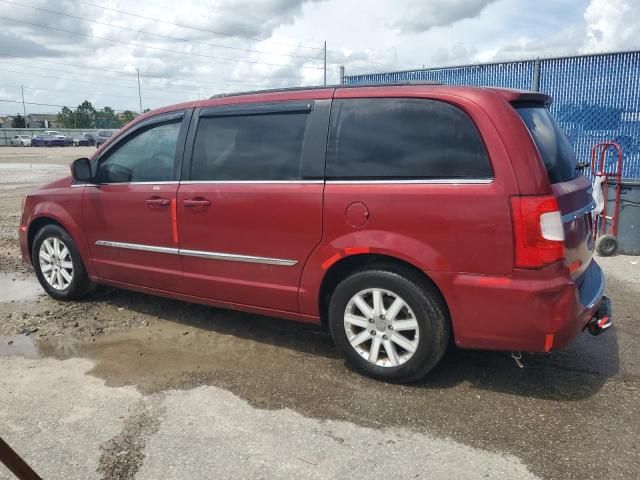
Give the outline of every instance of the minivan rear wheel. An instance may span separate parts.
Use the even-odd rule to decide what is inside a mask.
[[[395,382],[410,382],[420,379],[433,369],[445,353],[449,342],[450,330],[445,308],[438,292],[429,284],[399,273],[380,269],[360,271],[351,275],[338,284],[331,298],[329,308],[329,326],[335,344],[344,355],[351,366],[368,376],[381,380]]]

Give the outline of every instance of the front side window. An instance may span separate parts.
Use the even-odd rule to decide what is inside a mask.
[[[124,143],[115,146],[115,150],[108,152],[106,157],[100,159],[96,176],[97,183],[155,182],[173,180],[174,163],[176,154],[177,141],[181,126],[181,120],[172,122],[156,124],[133,133],[130,137],[123,140]]]
[[[326,172],[327,179],[359,179],[363,180],[416,179],[490,179],[493,174],[486,149],[474,123],[462,110],[444,102],[424,99],[407,99],[374,98],[334,100],[332,110]]]
[[[191,169],[191,180],[202,181],[251,181],[296,180],[301,178],[301,160],[308,113],[279,113],[214,117],[203,117],[199,119]]]

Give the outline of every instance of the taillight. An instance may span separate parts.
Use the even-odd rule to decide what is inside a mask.
[[[564,230],[560,211],[555,197],[550,195],[542,196],[517,196],[511,197],[511,203],[514,229],[515,251],[515,268],[538,268],[563,259],[564,255]]]

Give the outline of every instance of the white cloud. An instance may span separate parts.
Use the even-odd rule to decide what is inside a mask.
[[[640,44],[640,24],[637,19],[640,12],[640,0],[592,0],[584,14],[584,18],[587,25],[586,30],[587,39],[583,50],[590,51],[605,51],[626,49]]]
[[[322,40],[328,41],[328,82],[337,83],[339,65],[345,65],[348,74],[527,58],[640,47],[640,23],[633,21],[640,16],[640,0],[537,0],[533,10],[530,0],[407,0],[403,2],[370,1],[364,9],[362,0],[213,0],[209,2],[187,0],[100,0],[101,9],[71,0],[60,0],[54,5],[46,0],[14,1],[2,16],[43,26],[0,20],[0,82],[4,99],[19,98],[19,85],[24,84],[27,101],[75,106],[87,98],[99,107],[109,105],[117,109],[138,109],[135,69],[141,69],[143,107],[155,107],[224,92],[322,83]],[[12,113],[18,105],[0,103],[0,113]],[[94,23],[38,10],[29,6],[92,20]],[[53,108],[32,106],[34,112]],[[68,30],[86,35],[76,35],[59,30]],[[130,12],[138,16],[126,15],[115,10]],[[163,38],[150,32],[176,38]]]
[[[402,13],[402,18],[394,22],[394,26],[405,32],[410,32],[414,33],[427,31],[434,27],[440,27],[450,25],[461,20],[477,17],[485,7],[498,0],[418,0],[406,3]]]

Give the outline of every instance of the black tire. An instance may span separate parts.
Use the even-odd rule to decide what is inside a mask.
[[[88,277],[83,261],[73,240],[67,232],[59,226],[54,224],[49,224],[40,229],[37,233],[34,240],[32,250],[32,262],[38,279],[41,285],[48,295],[57,300],[67,301],[79,299],[91,292],[95,287]],[[43,273],[40,252],[43,243],[49,239],[57,239],[63,243],[68,249],[73,267],[71,283],[65,288],[61,289],[55,288],[48,282]]]
[[[608,234],[600,236],[596,241],[596,245],[595,246],[596,250],[600,256],[611,256],[617,252],[618,245],[617,240],[615,236]]]
[[[439,292],[428,282],[412,272],[401,269],[382,267],[378,269],[370,269],[356,272],[339,283],[331,296],[329,308],[329,326],[333,340],[348,362],[354,369],[368,376],[382,381],[407,383],[418,380],[430,372],[438,363],[447,349],[451,335],[446,306]],[[380,366],[370,362],[351,345],[345,329],[345,313],[351,299],[361,291],[378,288],[396,294],[407,304],[413,313],[418,324],[419,338],[415,351],[411,357],[397,366]],[[387,356],[386,362],[390,360],[385,346],[383,356]],[[364,349],[370,348],[371,344],[367,339]],[[386,331],[392,335],[395,332]]]

